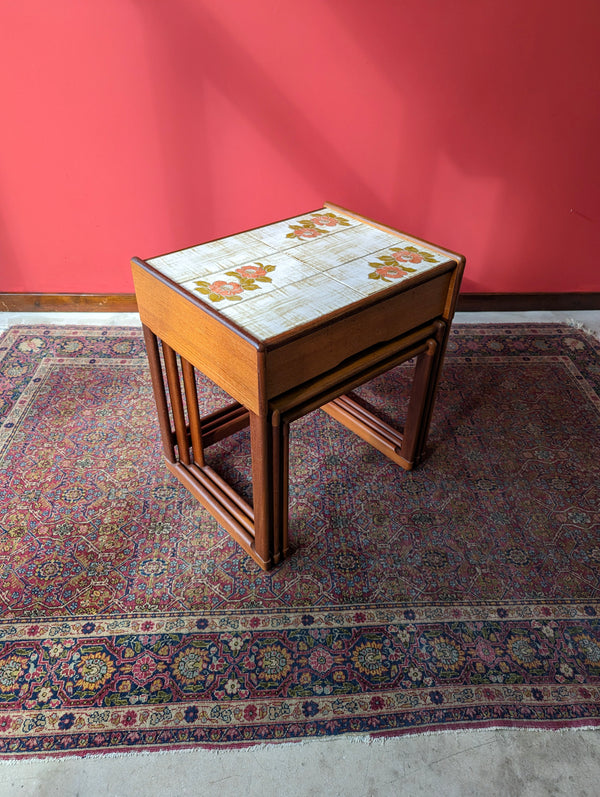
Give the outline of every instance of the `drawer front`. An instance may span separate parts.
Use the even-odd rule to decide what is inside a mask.
[[[271,399],[338,366],[344,361],[370,348],[408,332],[438,317],[444,317],[454,272],[449,271],[343,318],[333,320],[328,324],[266,352],[266,384],[267,398]]]

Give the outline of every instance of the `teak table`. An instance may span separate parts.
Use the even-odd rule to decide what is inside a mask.
[[[463,257],[327,203],[322,209],[239,234],[144,261],[134,257],[132,264],[137,300],[145,338],[167,467],[265,571],[288,555],[288,477],[289,423],[320,407],[406,470],[414,467],[422,457],[444,353],[464,265]],[[412,386],[403,430],[393,429],[346,394],[370,379],[412,358],[416,358]],[[250,425],[253,508],[204,460],[204,448]],[[195,368],[226,391],[235,402],[206,417],[200,416]]]

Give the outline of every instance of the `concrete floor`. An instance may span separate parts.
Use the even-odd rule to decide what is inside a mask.
[[[571,797],[600,796],[600,732],[589,730],[550,732],[496,730],[408,736],[379,741],[349,736],[295,744],[269,745],[246,749],[217,752],[202,749],[182,752],[7,762],[0,761],[0,797],[75,797],[129,797],[132,793],[150,797],[183,797],[187,795],[230,797],[313,795],[360,797],[435,795],[455,797],[544,797],[564,795]],[[600,311],[556,313],[558,312],[459,314],[455,321],[466,323],[560,322],[571,319],[600,336]],[[140,323],[136,314],[28,314],[0,313],[0,330],[14,324],[46,323],[135,325]]]

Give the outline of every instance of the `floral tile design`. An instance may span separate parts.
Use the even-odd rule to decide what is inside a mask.
[[[318,269],[301,262],[286,252],[281,252],[264,260],[245,264],[231,270],[208,274],[200,280],[195,279],[182,283],[182,287],[195,294],[199,294],[213,305],[220,302],[227,304],[223,299],[230,301],[243,301],[250,298],[255,298],[280,286],[300,281],[319,273]],[[218,310],[224,309],[219,305]]]
[[[315,275],[264,294],[259,301],[252,301],[237,305],[229,305],[221,311],[260,339],[267,339],[353,303],[361,298],[360,294],[348,286],[331,278],[326,274]]]
[[[339,231],[334,235],[308,242],[294,250],[294,256],[317,267],[321,272],[341,264],[382,251],[398,244],[397,236],[364,224],[353,228]]]
[[[275,223],[252,231],[253,238],[272,247],[276,252],[298,246],[307,241],[337,233],[341,230],[360,225],[359,221],[342,215],[320,211],[307,214],[288,220]]]
[[[149,260],[150,264],[198,298],[234,320],[251,334],[263,340],[294,328],[387,288],[392,284],[448,261],[445,254],[424,247],[405,237],[348,216],[323,209],[233,236]]]
[[[273,252],[273,248],[263,243],[247,233],[240,234],[179,251],[148,260],[148,263],[176,282],[180,283],[222,270],[239,266],[252,260],[266,257]]]
[[[245,265],[231,272],[226,272],[225,276],[232,278],[238,282],[226,282],[222,280],[212,281],[194,280],[194,290],[208,296],[211,301],[219,301],[224,298],[232,300],[241,300],[240,293],[250,290],[256,290],[261,287],[256,283],[272,283],[272,279],[267,275],[275,270],[275,266],[258,263],[254,265]]]

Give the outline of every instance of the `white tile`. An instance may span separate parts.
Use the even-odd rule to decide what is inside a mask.
[[[344,215],[324,209],[296,217],[251,231],[252,236],[279,251],[303,245],[308,241],[326,238],[337,233],[341,230],[360,225],[359,221]]]
[[[400,235],[382,230],[372,224],[324,209],[216,241],[149,260],[150,264],[179,283],[194,296],[235,321],[260,339],[266,339],[346,306],[447,260],[447,256],[426,249]]]
[[[272,291],[250,301],[224,307],[222,312],[259,339],[265,340],[325,315],[361,299],[361,295],[351,288],[330,278],[325,274],[317,274],[302,281]]]
[[[146,261],[151,265],[176,282],[181,283],[220,271],[224,271],[251,261],[267,256],[274,251],[269,245],[255,238],[249,233],[245,232],[151,259]]]
[[[367,256],[329,268],[326,273],[331,277],[353,288],[364,296],[378,292],[394,284],[408,280],[418,274],[446,261],[445,257],[433,253],[422,248],[418,249],[404,241],[399,241],[393,246]]]
[[[334,266],[398,245],[399,239],[395,236],[375,228],[363,224],[354,228],[341,230],[333,235],[307,242],[294,251],[294,257],[317,266],[321,270],[326,270]]]
[[[183,288],[217,309],[223,310],[230,303],[259,301],[264,294],[319,274],[317,269],[300,261],[287,252],[280,252],[257,261],[252,261],[236,268],[209,274],[201,278],[182,283]]]

